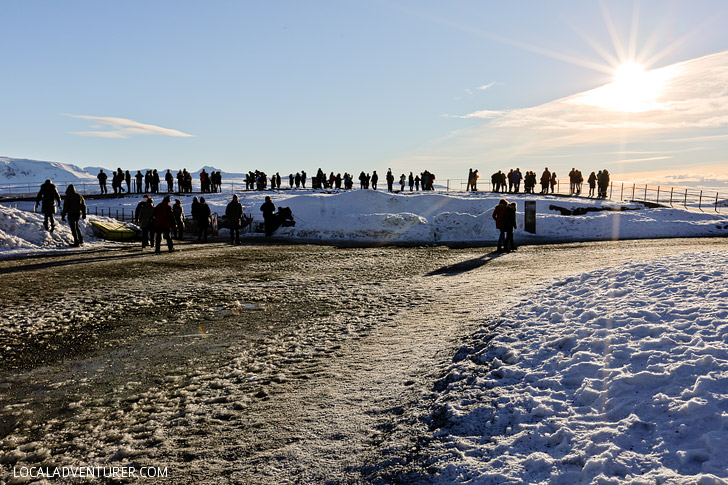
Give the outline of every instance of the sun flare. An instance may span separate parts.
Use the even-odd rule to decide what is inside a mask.
[[[659,70],[648,71],[643,65],[633,61],[627,61],[614,68],[613,82],[588,92],[577,99],[581,103],[614,111],[630,113],[637,113],[656,110],[665,109],[665,105],[657,102],[664,90],[666,78],[666,73]]]

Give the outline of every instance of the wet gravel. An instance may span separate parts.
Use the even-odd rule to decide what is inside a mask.
[[[72,256],[0,262],[0,330],[0,481],[11,480],[12,467],[31,464],[49,466],[124,464],[168,467],[171,483],[214,483],[223,477],[233,483],[302,482],[416,481],[426,477],[424,406],[440,373],[467,335],[508,306],[509,302],[535,281],[635,259],[728,246],[726,239],[574,244],[525,247],[509,255],[488,254],[489,249],[405,248],[343,248],[295,245],[182,245],[177,253],[156,255],[133,248]]]

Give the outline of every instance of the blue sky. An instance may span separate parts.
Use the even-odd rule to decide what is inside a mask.
[[[703,173],[706,179],[726,177],[728,140],[721,136],[727,124],[725,56],[718,56],[708,63],[691,61],[728,50],[728,1],[451,1],[182,1],[68,2],[0,1],[0,26],[2,30],[0,89],[0,156],[68,162],[81,166],[187,168],[213,165],[228,171],[262,170],[284,174],[301,169],[357,173],[361,170],[434,171],[440,178],[463,178],[471,166],[486,174],[513,166],[540,171],[546,163],[564,175],[572,165],[586,172],[608,166],[613,173],[658,178],[668,172]],[[651,70],[682,62],[685,67],[661,84],[658,100],[636,112],[583,94],[613,81],[615,67],[633,56]],[[713,112],[694,114],[686,124],[672,102],[675,95],[683,105],[709,104]],[[640,90],[658,89],[640,77]],[[706,124],[695,121],[707,117],[716,121]]]

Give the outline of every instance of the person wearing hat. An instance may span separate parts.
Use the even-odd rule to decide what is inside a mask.
[[[152,199],[149,195],[145,194],[137,206],[135,210],[134,222],[141,228],[142,236],[142,249],[149,245],[149,246],[154,247],[154,229],[153,225],[154,213],[154,204]]]

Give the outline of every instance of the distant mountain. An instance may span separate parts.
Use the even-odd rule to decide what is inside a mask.
[[[14,184],[41,183],[48,179],[57,182],[95,182],[97,175],[102,168],[109,176],[115,169],[97,166],[92,166],[81,168],[76,165],[58,162],[42,161],[4,157],[0,157],[0,184]],[[196,171],[192,172],[193,180],[199,181],[199,173],[204,169],[209,173],[221,170],[223,181],[241,179],[245,177],[244,173],[227,172],[212,166],[205,166]],[[170,168],[175,177],[180,168]],[[158,169],[159,173],[163,176],[168,168]],[[138,169],[129,169],[133,177]],[[151,169],[141,169],[142,174]],[[128,167],[122,167],[124,171]]]
[[[95,179],[95,175],[88,172],[75,165],[65,163],[48,161],[41,161],[0,157],[0,184],[17,183],[41,183],[47,179],[62,182],[68,182],[87,181]]]

